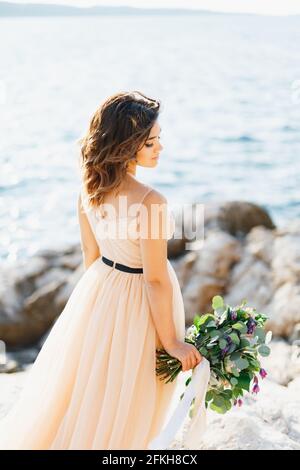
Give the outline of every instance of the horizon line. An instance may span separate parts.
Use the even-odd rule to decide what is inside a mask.
[[[13,5],[23,7],[39,6],[44,7],[61,7],[84,11],[92,10],[90,9],[108,8],[112,10],[116,10],[124,8],[140,11],[157,11],[159,10],[172,12],[172,11],[180,13],[180,11],[188,13],[206,13],[213,14],[236,15],[253,15],[260,16],[283,17],[290,17],[299,16],[300,13],[284,13],[280,14],[272,13],[252,12],[244,11],[232,11],[214,10],[203,8],[190,8],[182,6],[174,6],[170,7],[166,6],[134,6],[126,4],[118,5],[101,4],[101,5],[94,4],[94,5],[73,5],[62,3],[50,3],[30,2],[21,3],[17,1],[4,1],[0,0],[0,6],[4,4],[9,5]]]

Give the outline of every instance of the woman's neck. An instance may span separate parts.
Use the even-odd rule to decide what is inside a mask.
[[[136,178],[136,173],[135,169],[133,170],[128,170],[126,173],[135,178]]]

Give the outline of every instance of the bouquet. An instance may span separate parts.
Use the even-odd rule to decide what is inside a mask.
[[[241,406],[244,393],[251,391],[256,394],[260,391],[258,378],[266,378],[267,372],[260,366],[259,355],[267,356],[271,353],[268,344],[272,337],[271,331],[265,333],[264,326],[268,317],[261,313],[257,313],[254,308],[246,307],[246,299],[240,305],[233,307],[225,304],[222,296],[215,296],[212,301],[213,312],[194,317],[193,324],[187,331],[185,341],[195,346],[202,356],[210,362],[210,378],[205,399],[205,406],[219,413],[223,414],[230,410],[232,406]],[[156,374],[163,380],[167,379],[166,383],[173,381],[181,370],[181,362],[177,359],[172,357],[163,349],[156,349]],[[186,387],[192,379],[192,375],[185,383]]]

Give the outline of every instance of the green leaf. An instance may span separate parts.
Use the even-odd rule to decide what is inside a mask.
[[[235,387],[233,390],[233,397],[236,398],[237,398],[243,395],[243,390],[240,388]]]
[[[218,356],[214,356],[212,355],[210,359],[210,361],[212,364],[213,365],[217,364],[221,361],[220,360]]]
[[[210,404],[210,408],[214,411],[220,414],[225,414],[227,410],[226,409],[224,404],[224,408],[220,407],[217,407],[213,402]]]
[[[231,333],[229,336],[232,340],[234,344],[238,345],[240,344],[240,340],[237,334],[235,333]]]
[[[230,400],[226,400],[225,405],[226,407],[226,411],[228,411],[232,408],[232,404]]]
[[[247,391],[249,391],[251,379],[248,374],[244,373],[241,373],[239,378],[238,379],[238,384],[239,388],[243,389]]]
[[[233,352],[235,353],[231,354],[230,359],[233,361],[235,361],[241,358],[241,354],[238,352]]]
[[[247,327],[244,323],[240,322],[235,323],[232,327],[232,328],[237,330],[240,331],[241,334],[243,334],[247,332]]]
[[[245,338],[241,338],[240,345],[240,346],[242,349],[246,348],[250,346],[250,344],[249,340]]]
[[[238,384],[238,380],[234,377],[233,376],[230,380],[230,383],[234,386],[236,386]]]
[[[204,347],[201,347],[199,351],[203,356],[206,356],[208,354],[208,350]]]
[[[218,337],[220,336],[220,332],[218,330],[214,329],[209,332],[209,336],[212,338],[214,337]]]
[[[228,354],[230,354],[235,351],[235,350],[237,347],[237,345],[233,343],[230,345],[229,351],[228,349]]]
[[[213,393],[212,391],[208,391],[206,394],[205,400],[209,402],[210,401],[213,399]]]
[[[263,344],[259,346],[258,351],[260,355],[265,357],[270,355],[270,350],[269,346],[268,346],[264,344]]]
[[[259,341],[261,342],[265,342],[266,333],[265,332],[263,328],[257,327],[256,327],[253,334],[254,337],[258,337]]]
[[[225,400],[227,399],[231,399],[232,397],[232,390],[228,389],[227,389],[222,392],[223,397],[225,394]]]
[[[215,405],[219,407],[222,407],[224,404],[224,398],[222,396],[218,395],[216,395],[213,400]]]
[[[252,367],[253,368],[257,370],[261,369],[260,368],[260,362],[257,360],[253,358],[250,358],[248,359]]]
[[[205,323],[209,321],[214,320],[214,315],[210,314],[206,314],[201,316],[198,323],[199,327],[204,325]]]
[[[197,330],[199,326],[199,322],[201,318],[199,315],[195,315],[193,320],[193,324],[197,327]]]
[[[222,297],[218,295],[216,296],[214,296],[212,300],[212,306],[214,310],[219,309],[217,308],[222,308],[224,305],[224,301]]]
[[[219,344],[220,349],[224,349],[227,345],[227,341],[223,340],[225,339],[220,339],[218,344]]]
[[[235,361],[234,361],[238,369],[242,370],[248,368],[249,364],[249,363],[246,359],[242,358],[239,359]]]

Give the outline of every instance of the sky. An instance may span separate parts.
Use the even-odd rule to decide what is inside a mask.
[[[125,5],[139,7],[148,7],[157,8],[161,7],[202,9],[215,11],[232,12],[241,12],[278,15],[300,14],[300,0],[11,0],[17,3],[51,3],[68,5],[83,6],[103,5],[116,6]]]

